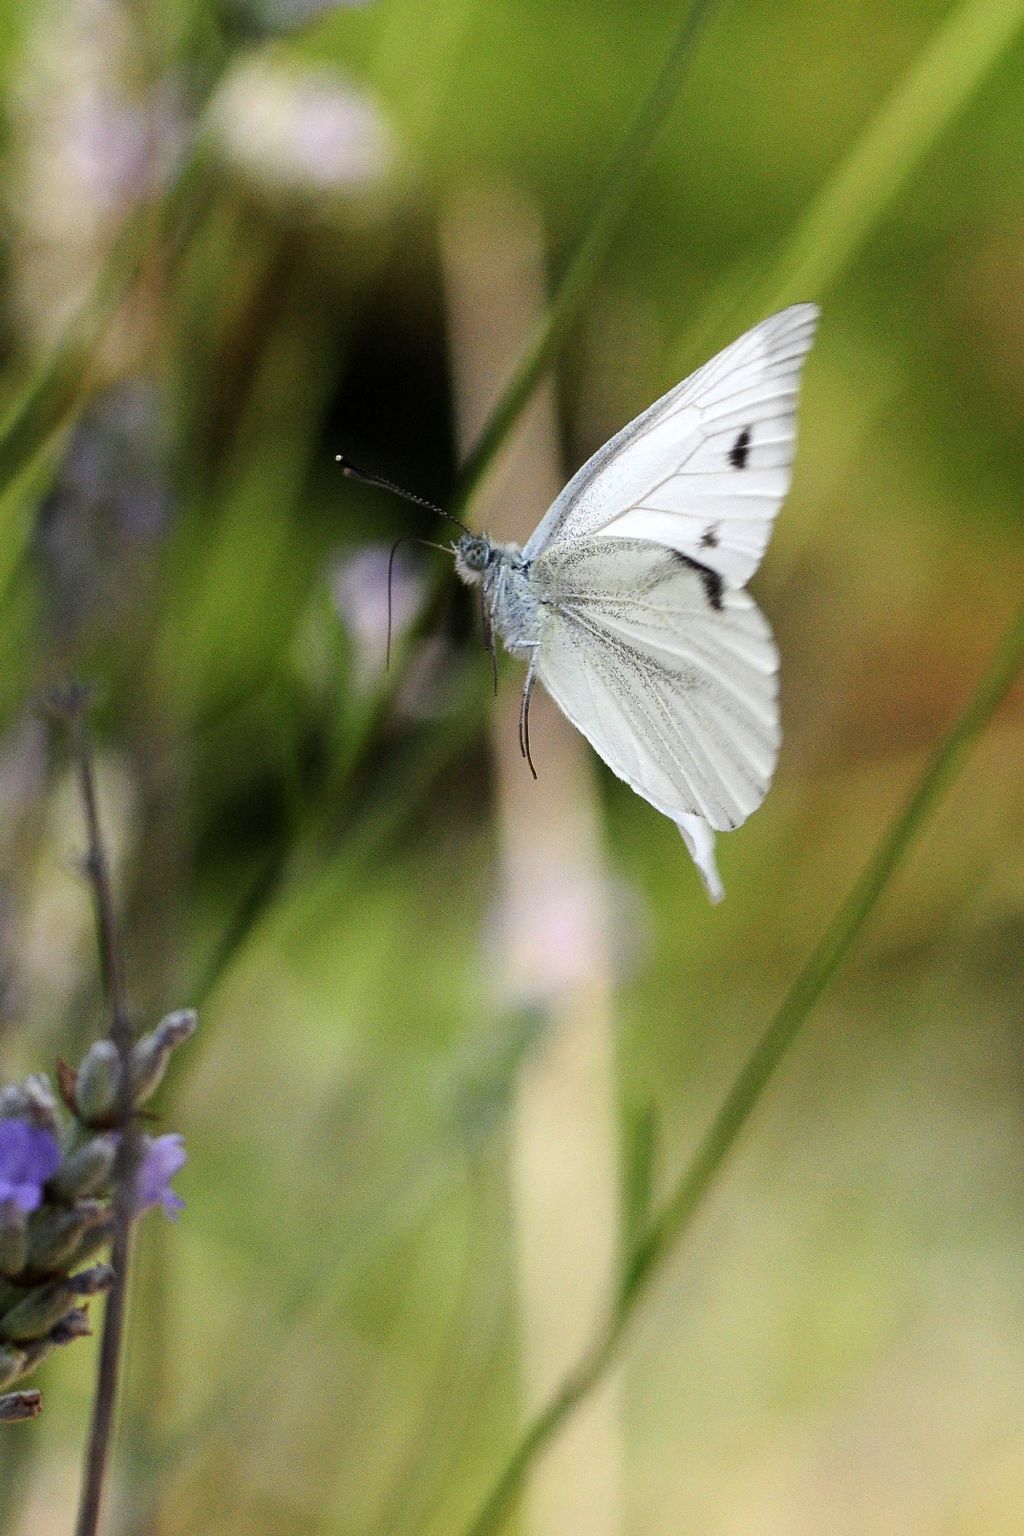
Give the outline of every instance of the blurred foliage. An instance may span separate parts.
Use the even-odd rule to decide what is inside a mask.
[[[188,1134],[187,1213],[174,1231],[146,1231],[136,1277],[116,1530],[437,1535],[459,1529],[517,1422],[505,1108],[533,1032],[501,1014],[490,970],[497,872],[485,738],[489,677],[470,610],[439,556],[424,554],[409,577],[424,588],[389,677],[382,670],[380,562],[362,566],[366,607],[354,614],[346,561],[433,521],[337,475],[335,451],[443,502],[456,474],[439,230],[457,191],[508,182],[537,202],[559,272],[614,145],[662,60],[680,8],[615,0],[345,4],[276,37],[260,8],[109,0],[2,0],[5,196],[0,433],[24,416],[62,343],[98,304],[95,335],[0,487],[0,1066],[6,1079],[81,1048],[100,1020],[86,893],[67,868],[82,840],[66,763],[33,710],[42,687],[72,672],[101,680],[102,791],[124,897],[132,995],[143,1019],[182,1003],[200,1007],[204,1028],[170,1082],[168,1120]],[[627,896],[617,1010],[623,1122],[653,1113],[656,1188],[692,1145],[745,1049],[980,672],[1022,589],[1024,8],[1006,3],[749,4],[717,14],[557,370],[567,470],[713,348],[756,319],[796,272],[812,274],[824,321],[807,376],[796,480],[756,590],[781,643],[785,742],[778,780],[761,812],[720,848],[729,901],[713,913],[667,824],[619,783],[601,779],[611,864]],[[1024,1459],[1020,1106],[1024,694],[1013,695],[884,906],[637,1333],[624,1392],[629,1530],[999,1535],[1016,1530]],[[13,1532],[69,1529],[90,1387],[90,1350],[84,1344],[45,1367],[46,1415],[0,1439],[0,1526]]]

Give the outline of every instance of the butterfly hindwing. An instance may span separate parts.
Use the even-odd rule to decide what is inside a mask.
[[[531,574],[545,614],[536,660],[536,673],[556,702],[610,767],[642,796],[673,819],[697,814],[719,831],[738,825],[759,805],[770,783],[779,743],[776,691],[777,655],[768,625],[751,598],[743,591],[710,589],[706,577],[685,558],[649,542],[599,537],[554,546],[535,560]]]

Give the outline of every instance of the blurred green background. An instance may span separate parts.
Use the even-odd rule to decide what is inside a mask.
[[[584,222],[610,153],[644,96],[683,13],[677,0],[460,0],[329,6],[259,0],[213,6],[157,0],[3,0],[3,404],[10,427],[0,499],[0,1072],[6,1078],[74,1056],[102,1025],[86,893],[71,865],[84,840],[63,744],[34,711],[41,689],[70,672],[97,679],[103,805],[116,862],[133,999],[143,1020],[194,1003],[202,1020],[158,1106],[189,1147],[181,1222],[150,1218],[138,1254],[111,1530],[130,1533],[459,1533],[513,1440],[521,1400],[512,1119],[545,1020],[506,1005],[493,978],[505,933],[487,663],[471,606],[441,556],[415,549],[398,571],[396,664],[383,672],[386,550],[400,533],[438,537],[435,519],[340,478],[335,451],[444,502],[457,470],[449,276],[474,198],[530,209],[553,281]],[[783,302],[817,299],[824,317],[805,377],[796,478],[755,590],[782,650],[783,752],[776,784],[756,817],[718,845],[728,901],[711,910],[672,827],[607,773],[597,778],[615,942],[612,1099],[621,1142],[640,1117],[655,1122],[659,1190],[682,1164],[757,1033],[974,684],[1018,601],[1024,574],[1024,4],[737,2],[717,11],[556,370],[562,475],[713,350]],[[1015,690],[900,874],[628,1341],[616,1397],[617,1529],[634,1536],[995,1535],[1020,1531],[1024,1449],[1024,1255],[1021,1060],[1024,692]],[[96,1356],[84,1342],[45,1368],[46,1414],[0,1439],[0,1526],[45,1535],[71,1529]],[[81,314],[92,318],[88,369],[56,371],[65,392],[48,430],[17,438],[33,389]],[[568,1139],[551,1162],[587,1155]]]

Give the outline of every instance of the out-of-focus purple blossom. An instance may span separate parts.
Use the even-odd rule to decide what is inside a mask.
[[[43,1187],[58,1171],[61,1155],[58,1143],[50,1132],[20,1119],[0,1120],[0,1206],[10,1202],[21,1212],[28,1213],[37,1209],[42,1201]]]
[[[135,1186],[135,1213],[140,1215],[160,1204],[168,1216],[174,1218],[183,1209],[185,1203],[170,1187],[170,1181],[186,1163],[186,1154],[183,1137],[179,1134],[167,1134],[156,1138],[143,1136]]]
[[[242,61],[231,70],[217,92],[208,112],[211,132],[223,158],[248,181],[273,193],[352,198],[380,184],[394,163],[393,138],[377,106],[336,70],[324,66],[303,68],[257,57]]]
[[[335,610],[352,637],[356,652],[355,668],[357,686],[364,687],[373,683],[385,663],[388,626],[388,572],[390,551],[385,546],[374,546],[339,559],[330,575],[330,588]],[[422,573],[416,565],[400,550],[393,564],[391,586],[391,622],[392,644],[396,645],[415,619],[423,600],[424,590]]]
[[[50,345],[89,298],[124,219],[161,190],[179,163],[192,131],[181,84],[170,75],[143,85],[138,66],[137,18],[118,0],[42,0],[27,9],[21,45],[10,69],[4,209],[11,247],[11,296],[13,311],[31,340]],[[149,309],[139,301],[107,329],[99,363],[119,375],[152,349],[142,343]]]
[[[167,471],[167,435],[162,401],[156,387],[146,380],[127,380],[98,396],[76,429],[53,487],[39,510],[35,540],[51,617],[62,634],[72,633],[92,617],[107,623],[138,602],[140,568],[169,521],[172,499]]]
[[[106,98],[97,90],[82,89],[75,102],[75,119],[67,148],[69,171],[78,176],[79,184],[113,215],[159,191],[177,166],[187,143],[188,134],[181,107],[170,81],[160,81],[148,96],[135,101]]]

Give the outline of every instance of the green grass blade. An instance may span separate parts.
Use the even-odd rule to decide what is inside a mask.
[[[969,101],[1024,26],[1024,0],[964,0],[943,22],[806,209],[768,273],[745,282],[734,270],[713,293],[679,349],[681,371],[735,327],[735,313],[760,316],[794,302],[821,296],[855,258],[878,223],[929,152]]]
[[[462,470],[450,510],[461,517],[552,359],[592,285],[600,263],[635,190],[637,176],[676,99],[700,37],[715,10],[716,0],[694,0],[677,34],[665,62],[634,123],[613,160],[596,195],[577,246],[564,271],[544,320]]]

